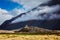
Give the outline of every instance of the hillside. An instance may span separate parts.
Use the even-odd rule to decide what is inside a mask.
[[[7,25],[2,28],[2,26],[0,26],[0,30],[13,30],[22,28],[26,26],[26,25],[36,27],[47,29],[52,30],[60,30],[60,19],[58,20],[31,20],[20,22]]]
[[[42,28],[30,26],[26,25],[26,26],[20,29],[14,30],[15,33],[29,33],[27,34],[32,33],[42,34],[40,33],[45,34],[47,33],[48,34],[52,33],[50,34],[55,33],[56,34],[60,33],[60,31],[58,30],[50,30]]]
[[[60,33],[60,20],[27,20],[29,21],[20,22],[7,25],[2,28],[0,25],[0,33],[18,33],[16,32],[22,33],[20,32],[25,33],[23,32],[28,33]]]

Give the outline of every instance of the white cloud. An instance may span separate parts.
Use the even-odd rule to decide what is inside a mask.
[[[50,1],[51,0],[13,0],[13,2],[16,2],[23,5],[26,9],[27,10],[29,10],[33,8],[42,3]]]
[[[43,9],[39,11],[41,15],[42,14],[45,13],[45,14],[42,18],[46,19],[46,17],[48,21],[48,19],[52,19],[59,18],[60,16],[60,15],[57,15],[57,11],[59,11],[60,9],[60,5],[56,5],[52,6],[48,7],[50,6],[43,6]],[[54,13],[55,13],[55,14],[54,15]],[[49,16],[49,17],[48,18],[48,16]]]
[[[18,9],[19,8],[17,8],[13,9],[10,13],[14,16],[16,16],[20,14],[25,12],[26,11],[22,8]]]
[[[6,10],[0,8],[0,25],[6,20],[11,19],[13,16],[9,14],[10,13]]]
[[[60,10],[60,5],[54,5],[54,6],[42,6],[42,7],[40,7],[41,10],[38,11],[37,9],[35,11],[32,11],[29,13],[26,14],[26,15],[24,15],[23,16],[15,20],[15,21],[12,22],[26,21],[26,20],[32,20],[32,19],[36,19],[37,20],[37,19],[47,19],[48,20],[48,19],[60,18],[60,15],[57,15],[57,13],[56,14],[53,14],[54,12],[57,12],[58,10]],[[26,10],[29,10],[37,6],[38,5],[42,3],[44,3],[50,1],[50,0],[45,0],[45,1],[44,0],[13,0],[15,2],[19,3],[20,4],[24,5],[24,6],[26,10],[21,10],[21,9],[14,9],[13,14],[15,12],[16,14],[21,14],[22,12],[25,12]],[[39,14],[47,13],[44,16],[38,16]],[[48,16],[50,17],[48,18]],[[38,8],[39,9],[39,8]],[[50,15],[50,16],[49,15]]]
[[[55,5],[50,7],[48,6],[44,6],[43,5],[42,10],[38,11],[41,13],[52,13],[57,11],[60,10],[59,7],[60,9],[60,5]]]
[[[29,20],[35,19],[38,20],[38,19],[43,20],[47,19],[48,20],[58,18],[60,17],[60,15],[57,15],[57,13],[55,14],[52,13],[59,11],[57,10],[60,10],[60,5],[56,5],[54,6],[50,6],[52,7],[46,6],[42,7],[42,9],[38,11],[37,9],[34,11],[30,11],[32,12],[25,14],[27,15],[21,15],[23,16],[19,18],[12,22],[16,22]],[[37,16],[40,14],[44,14],[42,13],[47,13],[42,16]],[[19,11],[18,9],[17,11]],[[18,13],[19,15],[19,12]],[[21,12],[20,11],[20,13],[21,13]],[[48,18],[48,16],[49,16],[49,17]]]

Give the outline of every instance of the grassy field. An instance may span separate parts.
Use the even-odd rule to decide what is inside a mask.
[[[27,35],[15,34],[0,34],[0,40],[60,40],[60,36],[58,35],[46,35],[48,34],[44,35]]]

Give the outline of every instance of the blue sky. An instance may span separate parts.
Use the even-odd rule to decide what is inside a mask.
[[[23,5],[16,3],[18,2],[14,2],[11,0],[0,0],[0,25],[6,20],[8,20],[12,18],[13,16],[14,18],[13,14],[16,15],[13,11],[13,13],[9,13],[12,12],[12,10],[16,9],[14,8],[19,8],[19,9],[23,8]]]
[[[22,8],[23,6],[17,3],[10,0],[0,0],[0,8],[5,9],[9,11],[12,10],[17,7]]]

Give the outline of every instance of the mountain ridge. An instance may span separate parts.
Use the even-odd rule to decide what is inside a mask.
[[[59,26],[60,20],[60,19],[56,20],[57,19],[53,20],[30,20],[22,22],[15,23],[6,25],[6,26],[3,27],[5,28],[0,28],[0,29],[5,30],[13,30],[25,27],[26,25],[30,26],[43,28],[51,30],[60,30],[60,24]]]

